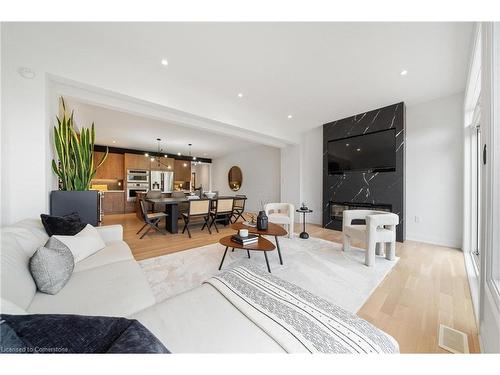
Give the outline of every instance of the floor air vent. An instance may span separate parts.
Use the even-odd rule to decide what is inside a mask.
[[[468,339],[466,334],[462,332],[441,324],[439,330],[439,340],[438,345],[442,348],[453,353],[458,354],[469,353],[468,343]]]

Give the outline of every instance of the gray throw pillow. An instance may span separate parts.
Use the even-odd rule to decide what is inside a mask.
[[[31,258],[29,263],[30,271],[39,291],[53,295],[58,293],[65,285],[71,276],[74,268],[74,260],[73,255],[68,247],[56,238],[51,237],[43,247],[38,248]]]

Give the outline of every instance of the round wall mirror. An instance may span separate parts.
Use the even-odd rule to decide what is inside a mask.
[[[230,189],[234,191],[238,191],[241,187],[242,183],[242,173],[241,169],[237,166],[234,166],[230,168],[228,175],[228,182]]]

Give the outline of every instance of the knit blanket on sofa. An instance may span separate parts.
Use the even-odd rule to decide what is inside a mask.
[[[236,308],[268,334],[286,351],[290,353],[306,352],[313,353],[399,353],[399,347],[395,339],[366,321],[351,313],[295,285],[280,279],[251,265],[247,265],[227,270],[216,276],[206,281],[227,298]]]

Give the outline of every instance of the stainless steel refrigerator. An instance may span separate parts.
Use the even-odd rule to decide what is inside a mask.
[[[150,190],[159,190],[164,193],[169,193],[173,191],[173,172],[169,171],[151,171],[150,180]]]

